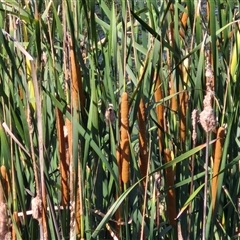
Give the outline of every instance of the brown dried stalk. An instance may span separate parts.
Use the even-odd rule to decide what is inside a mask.
[[[188,14],[187,12],[188,10],[186,6],[185,9],[186,12],[183,12],[181,19],[181,28],[179,29],[179,33],[182,38],[184,39],[185,38],[186,24],[187,26]]]
[[[164,151],[163,150],[163,131],[162,131],[164,128],[164,105],[162,104],[160,104],[156,106],[156,112],[158,123],[161,128],[162,129],[158,129],[159,145],[160,152]],[[155,86],[155,93],[154,91],[155,102],[159,102],[163,97],[161,87],[161,80],[159,76],[157,76]]]
[[[66,161],[70,162],[69,163],[69,194],[71,210],[70,227],[70,237],[74,238],[75,226],[75,193],[74,188],[75,170],[73,169],[72,154],[73,148],[72,129],[72,122],[67,118],[66,117],[65,124],[67,131],[68,145],[68,149],[66,149]],[[68,108],[69,112],[71,111]]]
[[[175,217],[177,216],[176,205],[176,197],[175,190],[172,188],[170,188],[174,185],[174,181],[175,175],[172,166],[169,167],[165,169],[166,187],[168,189],[167,194],[167,204],[168,218],[171,225],[175,227],[176,226],[176,222]],[[167,148],[165,149],[164,150],[164,155],[165,161],[166,163],[171,161],[172,160],[171,155],[171,151]]]
[[[75,53],[75,48],[73,40],[70,37],[70,52],[71,70],[71,80],[72,80],[71,84],[71,88],[72,106],[76,109],[74,110],[79,110],[79,102],[80,102],[82,110],[82,114],[84,113],[83,109],[85,105],[85,98],[83,92],[82,79],[79,62],[77,60]]]
[[[217,139],[215,145],[214,158],[213,167],[213,171],[212,188],[212,208],[214,212],[215,206],[217,193],[218,187],[218,175],[217,177],[216,175],[218,174],[219,168],[221,162],[223,145],[224,145],[225,129],[224,127],[219,127],[217,133]]]
[[[170,107],[171,109],[174,113],[177,112],[178,109],[177,96],[173,96],[170,101]],[[171,73],[170,80],[170,86],[169,95],[172,95],[176,93],[174,83],[174,79],[172,74]]]
[[[61,191],[62,195],[61,204],[64,206],[68,206],[69,204],[69,186],[68,182],[69,168],[69,162],[67,162],[66,154],[67,140],[64,135],[64,130],[63,132],[64,126],[64,122],[62,113],[57,107],[56,109],[56,125],[58,141],[59,154],[60,160],[59,158],[60,165],[61,185]]]
[[[8,195],[10,191],[10,185],[8,176],[6,167],[4,166],[6,165],[2,165],[0,169],[1,175],[1,181],[3,190],[5,194],[6,199],[8,199]]]
[[[183,91],[185,92],[180,93],[179,97],[180,101],[180,140],[183,142],[185,142],[186,138],[186,108],[188,99],[188,95],[187,92]]]
[[[83,93],[82,78],[80,69],[80,65],[77,59],[76,54],[75,47],[75,43],[72,37],[69,38],[70,48],[70,56],[71,78],[71,107],[70,111],[72,114],[80,112],[83,119],[84,118],[84,114],[85,98]],[[81,189],[81,171],[80,166],[77,170],[78,174],[78,179],[77,200],[75,203],[75,181],[76,171],[73,167],[73,163],[72,152],[73,150],[72,139],[68,138],[69,142],[68,141],[69,146],[70,160],[69,166],[70,176],[70,199],[71,203],[75,208],[71,213],[71,224],[70,237],[73,237],[74,233],[74,225],[78,236],[80,234],[81,224],[80,218],[82,213],[83,205]],[[72,126],[68,123],[69,130],[73,131]],[[80,119],[79,115],[75,116]],[[64,3],[62,7],[65,7]]]
[[[16,212],[13,212],[12,218],[13,216],[13,221],[19,229],[20,225],[20,221],[18,216],[18,212],[14,211]],[[12,226],[12,236],[11,240],[13,240],[17,239],[17,233],[14,226],[13,228]]]

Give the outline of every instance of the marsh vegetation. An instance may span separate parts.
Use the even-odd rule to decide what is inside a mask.
[[[33,1],[1,0],[0,5],[0,56],[0,217],[0,239],[99,239],[129,240],[142,239],[238,239],[240,224],[240,179],[239,175],[240,117],[240,74],[239,70],[240,57],[239,2],[222,0],[208,1],[162,1],[158,0],[144,1],[115,1],[93,0],[89,1],[45,0]]]

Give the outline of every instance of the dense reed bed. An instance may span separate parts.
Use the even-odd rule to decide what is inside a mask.
[[[1,0],[0,5],[0,97],[0,239],[99,239],[134,239],[238,239],[240,235],[240,185],[239,170],[240,124],[239,120],[240,110],[240,74],[238,70],[240,61],[239,1],[206,1],[159,1],[123,1],[91,0],[74,1],[60,0],[31,1]]]

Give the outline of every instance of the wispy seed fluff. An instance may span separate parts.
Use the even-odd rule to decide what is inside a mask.
[[[213,73],[209,65],[208,64],[206,71],[206,77],[208,81],[207,85],[206,94],[204,98],[203,103],[204,108],[202,112],[200,114],[200,122],[205,132],[209,132],[215,129],[216,125],[216,121],[213,108],[212,107],[212,99],[214,95],[214,93],[212,90],[212,86],[211,79],[213,79]]]
[[[192,132],[192,138],[194,145],[196,144],[197,132],[196,130],[198,121],[199,121],[199,113],[197,109],[194,109],[192,112],[192,117],[191,115],[192,123],[192,129],[193,127]]]
[[[113,108],[113,104],[110,103],[107,109],[106,108],[105,116],[105,120],[107,125],[109,125],[110,121],[112,124],[116,119],[115,112]]]

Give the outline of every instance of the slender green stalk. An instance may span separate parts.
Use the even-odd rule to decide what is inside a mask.
[[[202,240],[206,240],[206,228],[207,210],[207,199],[208,193],[207,195],[208,189],[208,173],[209,155],[209,132],[206,132],[206,142],[205,159],[205,169],[204,186],[204,190],[203,213],[202,230]]]
[[[147,205],[147,187],[149,180],[149,174],[150,164],[149,159],[151,159],[151,149],[149,149],[147,162],[146,166],[147,164],[146,175],[146,181],[144,178],[145,183],[144,190],[144,196],[143,209],[142,216],[141,231],[140,240],[143,240],[144,238],[144,228],[145,216]]]

